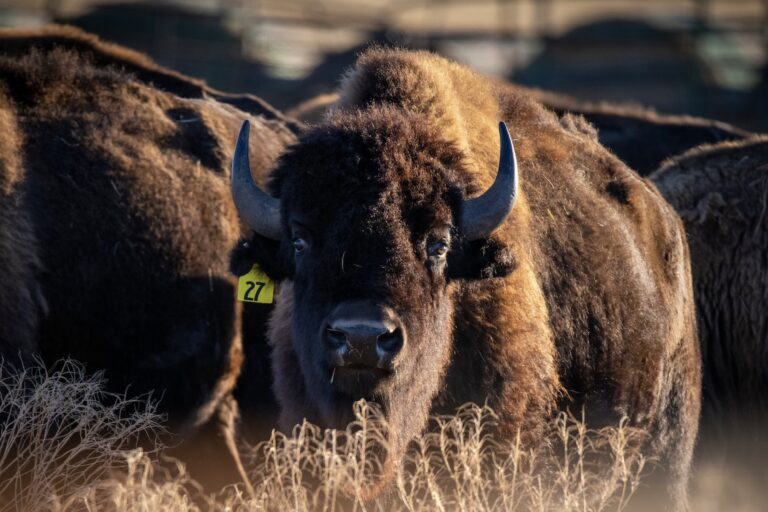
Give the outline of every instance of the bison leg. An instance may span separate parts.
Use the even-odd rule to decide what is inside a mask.
[[[216,492],[229,485],[241,484],[250,495],[254,496],[254,491],[246,472],[237,447],[237,437],[239,417],[237,401],[230,395],[222,400],[213,416],[195,431],[193,435],[171,451],[169,455],[177,457],[185,462],[189,473],[193,479],[200,483],[206,492]]]
[[[36,252],[34,237],[25,216],[13,208],[13,196],[7,198],[0,190],[0,283],[0,356],[5,367],[29,364],[37,350],[38,327],[47,310],[47,305],[37,278],[40,268]],[[0,185],[3,178],[0,174]]]
[[[688,499],[688,485],[695,443],[697,437],[700,411],[700,375],[697,363],[697,356],[691,355],[690,364],[673,363],[668,366],[676,369],[668,381],[670,385],[660,417],[650,432],[651,453],[657,454],[658,459],[653,466],[652,473],[641,480],[640,487],[630,504],[630,510],[647,511],[668,511],[681,512],[689,510]]]

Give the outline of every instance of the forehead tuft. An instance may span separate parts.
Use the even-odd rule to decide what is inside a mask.
[[[418,203],[434,201],[462,187],[462,155],[455,145],[443,139],[437,131],[427,123],[425,118],[390,107],[371,107],[362,111],[333,113],[326,122],[307,131],[283,157],[273,175],[272,190],[290,202],[304,202],[301,198],[307,194],[314,194],[312,201],[318,201],[318,194],[332,194],[337,201],[353,198],[368,200],[388,194],[402,196],[402,200]]]

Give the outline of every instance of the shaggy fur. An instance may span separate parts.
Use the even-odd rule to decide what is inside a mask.
[[[271,190],[282,199],[284,235],[281,245],[254,236],[247,251],[235,252],[235,259],[256,260],[283,283],[270,328],[276,388],[285,429],[305,417],[330,427],[340,427],[349,419],[351,399],[333,386],[319,359],[318,324],[337,301],[366,297],[391,305],[404,319],[409,340],[398,357],[395,374],[381,382],[371,397],[383,403],[391,423],[395,458],[407,440],[424,428],[428,411],[448,411],[465,402],[490,403],[501,415],[501,436],[512,436],[520,430],[527,442],[534,442],[553,413],[560,409],[583,410],[592,427],[614,422],[624,415],[651,433],[647,454],[659,457],[675,507],[684,508],[686,482],[698,422],[700,373],[687,246],[680,221],[652,184],[643,180],[603,148],[578,122],[566,123],[514,89],[488,80],[454,63],[425,52],[374,50],[364,53],[343,83],[340,100],[327,120],[304,134],[282,159],[273,174]],[[468,243],[459,230],[462,200],[485,191],[495,177],[499,153],[497,121],[507,121],[516,147],[522,191],[511,215],[490,238]],[[437,265],[427,257],[425,248],[442,223],[452,226],[448,264]],[[295,257],[290,243],[297,220],[309,234],[310,249]]]
[[[36,252],[36,243],[28,213],[22,207],[22,184],[24,175],[20,155],[20,139],[14,113],[6,110],[0,110],[0,186],[0,269],[6,286],[0,287],[0,310],[5,321],[0,322],[0,356],[10,364],[25,362],[35,349],[35,336],[41,315],[46,312],[46,304],[35,278],[40,270],[40,261]],[[5,96],[0,91],[0,103],[7,103]],[[18,361],[19,354],[23,358]]]
[[[221,95],[203,85],[160,68],[137,55],[71,29],[53,27],[38,32],[0,31],[0,229],[0,345],[5,353],[40,354],[48,363],[70,356],[86,363],[89,370],[105,370],[110,391],[154,394],[174,430],[183,432],[207,421],[234,386],[242,363],[238,308],[234,300],[234,281],[228,271],[227,253],[243,232],[229,194],[229,156],[242,118],[250,118],[255,140],[252,165],[263,172],[294,135],[282,118],[250,96],[227,102],[251,109],[247,113],[212,97]]]
[[[723,122],[689,116],[661,114],[653,110],[637,106],[582,102],[562,95],[538,90],[527,90],[547,107],[562,116],[569,113],[582,117],[596,128],[601,144],[612,151],[630,167],[643,176],[647,176],[658,168],[663,161],[697,146],[725,141],[735,141],[751,137],[751,133]]]
[[[686,227],[690,247],[704,367],[703,382],[704,412],[703,420],[707,424],[721,424],[724,420],[765,418],[768,413],[765,391],[768,387],[768,317],[765,312],[768,301],[768,142],[768,137],[762,136],[742,141],[703,146],[667,161],[651,178],[682,217]]]
[[[561,117],[564,123],[597,138],[602,145],[611,151],[635,171],[645,176],[656,170],[664,160],[702,144],[742,140],[754,134],[722,122],[688,116],[663,114],[650,109],[632,105],[621,105],[605,103],[592,103],[577,100],[564,95],[510,84],[500,86],[514,88],[520,94],[530,96]],[[289,114],[306,122],[315,123],[321,119],[322,114],[338,100],[338,94],[323,94],[298,104],[289,110]]]

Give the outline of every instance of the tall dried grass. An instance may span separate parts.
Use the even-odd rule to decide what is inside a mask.
[[[150,402],[104,394],[98,378],[86,377],[80,366],[68,361],[53,373],[37,368],[0,378],[0,411],[8,421],[0,433],[0,469],[7,478],[0,484],[4,495],[13,497],[2,505],[9,509],[67,511],[123,510],[322,511],[342,510],[365,511],[403,510],[412,511],[569,511],[592,512],[623,509],[636,488],[646,462],[638,449],[643,437],[625,424],[592,432],[581,422],[561,414],[553,423],[549,434],[536,449],[523,449],[519,439],[501,443],[491,435],[498,419],[491,409],[468,404],[454,416],[433,417],[431,428],[412,443],[404,462],[392,469],[390,487],[378,498],[368,502],[363,499],[382,471],[381,455],[387,450],[386,421],[376,406],[360,402],[355,405],[356,421],[344,431],[324,430],[308,423],[297,426],[290,436],[274,432],[269,440],[247,450],[256,496],[247,496],[236,486],[206,497],[180,464],[161,459],[163,454],[126,448],[139,437],[159,432],[157,416]]]
[[[82,366],[72,361],[63,361],[51,372],[39,364],[12,370],[0,363],[0,509],[31,511],[67,507],[68,491],[107,477],[110,471],[123,465],[128,447],[134,445],[142,436],[152,441],[161,431],[160,418],[148,399],[134,399],[104,392],[102,375],[87,376]]]
[[[592,432],[581,422],[562,414],[553,422],[549,436],[535,449],[523,450],[519,437],[509,442],[500,443],[491,435],[498,418],[490,408],[467,404],[456,415],[434,417],[430,429],[412,443],[403,463],[394,469],[393,487],[382,499],[365,502],[366,487],[376,484],[374,475],[381,470],[380,453],[386,450],[386,422],[376,407],[360,402],[355,405],[356,422],[343,432],[320,429],[308,423],[298,426],[289,437],[275,432],[270,440],[251,451],[257,497],[248,503],[249,510],[297,510],[330,511],[339,509],[373,511],[398,509],[412,511],[571,511],[592,512],[623,509],[637,487],[646,462],[639,449],[643,435],[623,422],[615,427]]]

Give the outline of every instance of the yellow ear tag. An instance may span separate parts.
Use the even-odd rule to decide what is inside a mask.
[[[250,302],[266,304],[272,304],[274,295],[274,283],[260,268],[257,264],[254,264],[251,270],[246,274],[240,277],[238,281],[237,300],[244,302]]]

